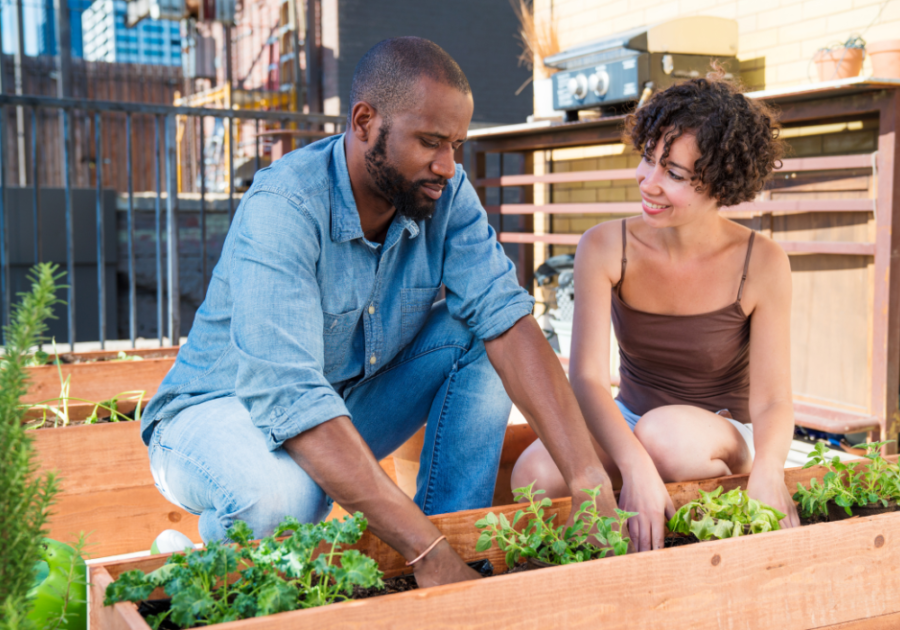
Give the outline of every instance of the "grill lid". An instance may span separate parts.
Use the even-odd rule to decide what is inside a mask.
[[[633,54],[637,52],[668,53],[733,57],[738,53],[738,31],[737,22],[730,19],[707,16],[691,16],[678,18],[625,31],[609,37],[571,48],[543,59],[547,67],[562,69],[577,67],[588,61],[586,57],[594,58],[598,55]]]

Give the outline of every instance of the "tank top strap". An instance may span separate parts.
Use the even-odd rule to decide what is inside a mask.
[[[737,297],[737,302],[740,303],[745,282],[747,277],[752,249],[756,233],[755,231],[752,231],[749,239],[747,251],[744,264],[742,277]]]
[[[616,291],[618,292],[624,279],[627,261],[626,254],[626,221],[624,218],[621,223],[622,227],[622,247],[621,270],[621,274],[619,282],[615,286]]]

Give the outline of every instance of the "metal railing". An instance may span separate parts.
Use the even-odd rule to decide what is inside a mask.
[[[76,338],[75,218],[73,211],[72,161],[73,119],[76,113],[93,116],[95,157],[98,314],[98,340],[103,348],[107,340],[106,248],[103,209],[103,115],[122,114],[125,118],[125,143],[127,179],[127,204],[127,223],[126,227],[129,337],[134,348],[137,336],[137,313],[135,261],[135,214],[133,176],[133,150],[152,152],[154,161],[155,207],[156,303],[159,343],[163,344],[165,322],[170,341],[176,345],[181,335],[179,268],[178,202],[176,130],[178,119],[199,119],[200,139],[202,149],[204,120],[208,118],[224,119],[229,137],[234,138],[235,122],[248,121],[268,121],[297,128],[297,136],[315,137],[325,131],[339,133],[345,123],[344,117],[281,111],[222,109],[0,94],[0,295],[3,325],[8,324],[12,302],[10,272],[9,213],[7,171],[7,107],[20,107],[30,110],[31,185],[33,189],[31,215],[34,232],[33,255],[35,264],[43,260],[41,224],[41,185],[39,178],[42,142],[37,114],[42,110],[57,110],[60,122],[60,146],[65,210],[67,291],[66,320],[69,344],[73,349]],[[207,284],[207,193],[206,168],[199,168],[200,205],[199,214],[203,291]],[[153,146],[132,146],[134,117],[152,118],[154,122]],[[235,211],[235,142],[227,142],[226,156],[229,173],[227,181],[229,226]],[[166,184],[165,208],[166,274],[163,282],[162,184],[164,176]],[[255,168],[260,167],[260,142],[255,142]],[[163,309],[165,301],[169,304],[166,318]]]

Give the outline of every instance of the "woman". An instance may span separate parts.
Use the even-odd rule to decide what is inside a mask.
[[[787,255],[771,240],[719,215],[718,209],[754,199],[783,154],[772,114],[760,103],[745,98],[733,85],[715,76],[674,86],[660,93],[626,120],[627,137],[643,158],[635,173],[642,197],[642,217],[603,223],[586,232],[578,247],[575,268],[576,296],[569,378],[610,478],[621,482],[620,508],[640,514],[629,521],[629,531],[637,551],[663,547],[666,520],[674,508],[664,483],[749,473],[748,494],[786,514],[782,526],[798,525],[797,515],[782,474],[793,433],[790,358],[791,269]],[[568,490],[540,440],[525,450],[513,473],[513,488],[535,481],[552,496],[565,496]],[[620,347],[620,389],[615,401],[610,394],[609,327],[611,319]]]

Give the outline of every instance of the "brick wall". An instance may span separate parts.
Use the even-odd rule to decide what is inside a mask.
[[[846,40],[849,36],[863,32],[884,6],[879,18],[864,34],[866,41],[873,42],[900,37],[900,0],[836,0],[534,0],[536,16],[539,20],[553,19],[557,24],[562,49],[636,27],[673,18],[694,15],[705,15],[729,18],[737,21],[739,29],[739,57],[745,84],[752,89],[792,87],[815,81],[815,66],[809,62],[818,48]],[[863,75],[871,75],[871,65],[867,59],[863,68]]]

